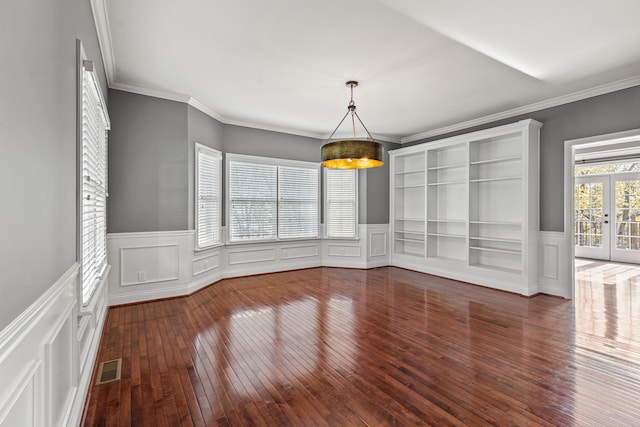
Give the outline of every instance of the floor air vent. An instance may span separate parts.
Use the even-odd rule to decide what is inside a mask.
[[[122,358],[112,360],[103,362],[102,362],[99,367],[96,385],[98,385],[114,381],[120,380]]]

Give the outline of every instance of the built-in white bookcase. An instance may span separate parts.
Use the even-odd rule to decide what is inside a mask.
[[[468,172],[466,143],[461,143],[428,151],[427,164],[427,257],[465,261],[467,257],[467,213],[468,209],[467,196],[467,182]]]
[[[414,256],[423,257],[425,253],[425,178],[425,152],[421,152],[402,156],[396,160],[395,164],[393,184],[393,216],[394,220],[393,231],[393,238],[394,252]]]
[[[538,186],[538,152],[540,123],[533,120],[524,120],[512,124],[391,151],[391,221],[393,229],[392,263],[399,266],[529,295],[537,291],[537,278]]]

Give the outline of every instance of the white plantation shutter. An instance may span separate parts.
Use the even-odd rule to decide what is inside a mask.
[[[326,213],[325,219],[326,225],[327,238],[357,238],[357,170],[353,169],[349,170],[330,169],[324,168],[325,175]]]
[[[227,206],[229,243],[286,239],[319,238],[319,165],[314,163],[232,154],[227,154]]]
[[[318,215],[318,168],[303,168],[279,166],[279,203],[278,230],[280,239],[295,238],[309,238],[318,237],[319,220]]]
[[[273,165],[248,163],[235,161],[229,161],[229,193],[228,197],[229,203],[229,236],[230,242],[265,240],[274,240],[277,235],[277,167]]]
[[[82,304],[87,305],[100,280],[107,266],[106,241],[106,209],[107,187],[107,131],[109,127],[109,122],[98,84],[93,73],[83,67],[82,78],[82,210],[81,217],[82,233]]]
[[[221,164],[222,156],[220,152],[204,146],[200,144],[196,144],[195,148],[196,158],[196,240],[197,248],[202,249],[221,244]]]

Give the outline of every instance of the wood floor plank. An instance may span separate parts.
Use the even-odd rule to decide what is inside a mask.
[[[623,266],[581,262],[576,273],[581,288],[574,302],[542,295],[528,298],[392,267],[365,270],[319,268],[223,280],[188,297],[112,308],[108,312],[97,360],[123,359],[121,381],[91,386],[83,419],[85,426],[272,426],[417,425],[634,425],[640,412],[640,334],[633,329],[640,321],[640,284],[637,273]]]

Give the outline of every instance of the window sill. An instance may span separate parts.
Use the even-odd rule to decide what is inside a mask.
[[[323,237],[322,240],[328,240],[347,241],[360,241],[360,239],[357,235],[356,237]]]
[[[307,238],[281,239],[273,240],[262,240],[250,241],[232,242],[228,242],[224,244],[225,247],[229,247],[246,245],[265,244],[274,244],[281,243],[296,242],[309,241],[324,240],[320,237],[309,237]]]
[[[218,249],[219,249],[225,246],[223,243],[219,243],[219,244],[214,245],[206,247],[207,248],[196,248],[194,249],[194,253],[202,253],[213,250]]]

